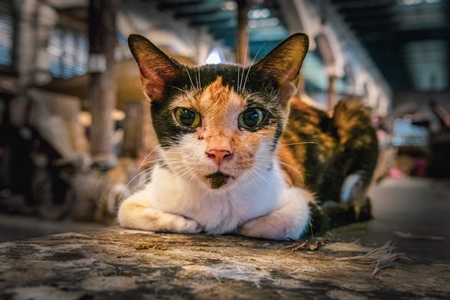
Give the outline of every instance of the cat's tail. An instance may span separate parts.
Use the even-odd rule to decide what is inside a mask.
[[[357,135],[365,134],[375,132],[371,124],[371,109],[362,102],[359,97],[348,97],[338,102],[334,109],[333,117],[334,123],[337,129],[341,144],[344,144],[353,138],[357,138]]]
[[[371,121],[371,109],[365,105],[358,97],[349,97],[341,101],[335,106],[334,111],[333,120],[336,127],[343,156],[350,160],[345,171],[345,179],[342,185],[341,192],[341,201],[354,203],[356,210],[356,206],[365,207],[367,189],[371,181],[378,161],[379,147],[376,131]]]
[[[364,174],[363,179],[364,185],[367,185],[371,180],[378,157],[378,141],[375,129],[371,122],[371,109],[365,105],[358,97],[350,97],[344,99],[337,103],[334,109],[334,113],[332,119],[337,132],[340,148],[344,157],[349,161],[345,175],[348,176],[356,172],[361,172]]]

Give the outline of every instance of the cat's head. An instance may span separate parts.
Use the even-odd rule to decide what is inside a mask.
[[[207,65],[199,67],[187,67],[170,58],[148,40],[140,35],[131,35],[128,40],[131,51],[136,60],[140,70],[142,88],[144,93],[152,103],[151,110],[152,121],[160,146],[161,164],[177,176],[182,177],[205,188],[222,190],[255,177],[261,176],[271,168],[279,139],[286,125],[289,113],[289,100],[296,90],[300,67],[308,49],[308,37],[301,33],[292,35],[256,64],[247,68],[236,65]]]

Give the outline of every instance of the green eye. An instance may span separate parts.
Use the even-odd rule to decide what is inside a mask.
[[[239,126],[240,126],[246,129],[253,129],[260,125],[261,125],[264,119],[264,112],[262,109],[256,108],[250,108],[245,111],[239,115],[239,119],[238,120]]]
[[[201,119],[200,114],[194,111],[184,108],[177,108],[175,111],[175,117],[178,122],[183,125],[188,127],[195,128],[200,126],[201,124]]]

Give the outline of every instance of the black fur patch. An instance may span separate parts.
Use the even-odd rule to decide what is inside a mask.
[[[229,178],[232,177],[229,175],[221,172],[217,172],[206,176],[206,179],[208,179],[210,183],[212,189],[217,189],[221,187],[227,183]]]
[[[205,88],[215,81],[216,81],[218,76],[222,77],[222,84],[231,87],[238,93],[245,97],[250,94],[255,94],[252,104],[260,103],[259,106],[267,110],[271,116],[278,116],[279,105],[275,96],[278,89],[277,83],[273,82],[261,74],[233,65],[208,65],[196,68],[182,68],[167,88],[167,92],[164,100],[160,102],[152,102],[151,110],[152,120],[159,143],[164,148],[179,142],[182,136],[194,132],[191,130],[180,126],[174,121],[170,107],[174,99],[184,94],[197,95],[203,92]],[[271,122],[280,122],[274,118]],[[268,126],[270,122],[266,122]]]
[[[277,125],[277,127],[273,141],[272,147],[271,148],[271,152],[273,152],[275,151],[279,140],[283,133],[283,131],[281,123],[279,122]]]

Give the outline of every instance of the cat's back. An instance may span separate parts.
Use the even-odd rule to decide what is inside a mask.
[[[332,125],[332,121],[326,112],[320,110],[303,102],[298,98],[293,98],[291,102],[291,109],[288,123],[286,129],[283,133],[279,148],[279,156],[283,170],[288,182],[295,186],[301,187],[305,187],[311,190],[315,190],[317,173],[322,169],[332,154],[337,142],[336,133]]]
[[[287,127],[282,137],[279,149],[279,156],[285,176],[292,185],[306,188],[315,192],[321,184],[323,173],[330,169],[330,163],[335,163],[337,155],[350,155],[354,156],[348,167],[349,171],[339,175],[337,182],[344,179],[347,173],[359,169],[367,169],[367,173],[371,174],[376,164],[378,152],[378,143],[375,130],[370,124],[371,112],[359,98],[351,97],[342,100],[337,103],[331,116],[326,112],[309,105],[298,98],[293,98],[291,102],[291,110]]]

